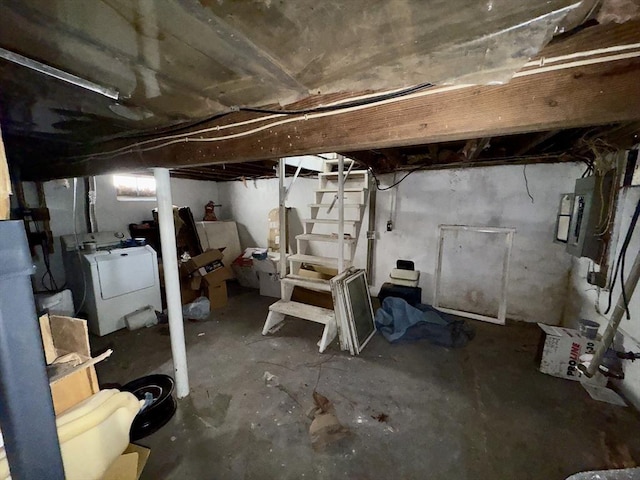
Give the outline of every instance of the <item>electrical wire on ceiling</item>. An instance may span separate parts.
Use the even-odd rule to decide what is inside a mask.
[[[414,86],[382,93],[364,95],[315,107],[303,109],[272,109],[253,107],[233,107],[228,111],[203,118],[192,122],[188,122],[169,127],[161,131],[157,129],[120,135],[115,135],[98,140],[95,145],[109,141],[127,138],[135,138],[143,136],[154,136],[160,134],[173,133],[198,126],[219,119],[236,112],[264,113],[278,116],[285,115],[299,115],[324,112],[337,111],[341,109],[365,105],[389,99],[398,98],[434,86],[428,82]],[[240,122],[234,127],[278,117],[259,118],[248,122]],[[213,127],[196,132],[188,132],[192,135],[218,130],[221,128]],[[153,143],[152,139],[147,143]]]
[[[396,187],[401,183],[408,177],[413,173],[420,170],[424,170],[426,166],[424,164],[419,166],[412,169],[407,173],[399,180],[395,182],[391,185],[386,187],[380,187],[380,182],[378,178],[372,168],[369,168],[369,170],[373,176],[375,181],[376,187],[378,191],[386,191]]]
[[[314,108],[297,110],[276,110],[248,107],[239,107],[232,110],[268,114],[265,116],[235,123],[220,125],[192,132],[163,136],[140,142],[136,142],[114,150],[87,155],[67,157],[67,160],[76,160],[80,163],[97,158],[108,159],[127,153],[152,151],[175,144],[191,142],[215,142],[245,137],[286,124],[331,116],[395,102],[401,99],[417,98],[432,94],[452,91],[470,87],[466,85],[456,85],[436,88],[428,82],[420,85],[390,92],[381,95],[371,94],[353,98]],[[540,66],[517,72],[513,78],[524,77],[559,70],[620,60],[640,56],[640,50],[557,64],[555,58],[544,59],[545,66]],[[194,136],[209,132],[235,128],[252,124],[265,122],[275,120],[258,127],[231,134],[216,137],[194,138]],[[579,52],[578,56],[587,56],[593,52]],[[205,123],[212,120],[208,118],[197,122]],[[176,129],[183,129],[188,127],[175,126]],[[218,115],[227,115],[232,112],[226,112]],[[139,148],[150,144],[156,144],[143,148]],[[627,46],[617,46],[622,49]]]
[[[290,110],[282,109],[272,109],[249,107],[239,107],[238,110],[243,111],[257,113],[294,115],[333,111],[360,106],[366,105],[390,99],[400,98],[409,94],[433,87],[434,85],[430,83],[423,83],[411,87],[378,95],[374,97],[359,99],[350,99],[339,104],[332,104],[305,109]]]
[[[272,114],[239,122],[211,127],[183,134],[168,135],[130,144],[110,151],[87,155],[68,157],[70,161],[74,159],[86,160],[94,158],[112,158],[122,154],[131,153],[135,147],[139,153],[158,149],[174,144],[188,142],[212,142],[247,136],[280,125],[302,120],[327,116],[340,112],[353,111],[372,105],[379,105],[392,102],[400,98],[417,94],[416,89],[426,89],[428,84],[388,92],[382,95],[376,94],[368,94],[351,98],[347,100],[337,101],[317,108],[321,110],[316,113],[305,113],[302,109],[299,114],[294,110],[289,110],[284,113]],[[291,119],[281,120],[246,131],[220,137],[204,138],[193,138],[193,136],[215,131],[217,132],[272,120],[290,115]],[[139,147],[156,143],[165,140],[170,140],[161,144],[139,149]],[[443,87],[437,91],[443,91],[465,87],[456,87]],[[210,119],[204,119],[198,123],[207,123]],[[234,112],[226,112],[224,115]]]
[[[313,108],[294,110],[284,110],[248,107],[238,107],[200,119],[163,128],[155,128],[147,130],[115,135],[104,137],[92,144],[98,144],[113,140],[161,135],[174,133],[198,126],[219,119],[236,112],[241,111],[277,114],[293,114],[316,113],[322,111],[330,111],[340,106],[345,109],[350,101],[354,105],[359,101],[370,99],[377,101],[387,96],[391,98],[404,95],[420,89],[420,85],[403,89],[392,90],[381,94],[369,94],[349,99],[346,104],[335,103]],[[640,48],[640,43],[620,45],[548,58],[543,57],[526,63],[523,67],[540,67],[567,60],[572,60],[593,55],[598,55],[613,52],[620,52]],[[426,86],[431,84],[421,84]]]
[[[230,110],[203,118],[164,127],[161,127],[118,134],[102,137],[90,143],[92,145],[97,145],[111,141],[128,139],[132,138],[151,137],[179,132],[213,121],[218,120],[236,112],[236,110]]]

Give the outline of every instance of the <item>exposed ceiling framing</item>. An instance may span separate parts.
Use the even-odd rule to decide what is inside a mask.
[[[0,46],[116,88],[127,100],[115,104],[0,61],[0,99],[3,129],[14,175],[22,179],[42,180],[166,166],[178,177],[225,181],[273,176],[277,157],[338,151],[381,173],[400,169],[462,167],[503,163],[589,160],[595,144],[623,148],[638,143],[640,115],[640,23],[607,0],[584,0],[577,9],[572,0],[494,5],[500,12],[487,13],[484,2],[461,12],[453,0],[425,19],[419,0],[390,1],[388,10],[367,16],[360,29],[346,31],[338,24],[308,22],[359,5],[336,3],[317,11],[312,0],[246,9],[238,3],[180,1],[155,3],[153,8],[128,0],[101,0],[81,8],[70,0],[43,4],[9,0],[0,5]],[[436,83],[399,94],[390,87],[410,86],[426,80]],[[267,105],[264,111],[228,110],[231,105]],[[553,31],[565,31],[527,62]],[[272,22],[258,27],[256,8]],[[623,23],[596,24],[603,14],[611,21]],[[93,17],[97,11],[104,13],[104,25]],[[158,87],[157,95],[150,95],[150,82]],[[34,42],[47,36],[51,42]]]
[[[138,145],[131,141],[112,141],[95,146],[89,155],[73,159],[47,160],[25,175],[34,179],[105,173],[117,169],[139,169],[153,166],[192,167],[218,163],[248,162],[294,155],[329,151],[348,152],[405,147],[536,132],[536,136],[518,148],[526,153],[555,135],[554,131],[616,124],[618,129],[640,120],[640,29],[637,21],[624,24],[592,27],[551,45],[506,84],[489,86],[450,86],[429,88],[398,99],[341,111],[299,115],[273,115],[238,113],[193,128],[197,133],[182,132],[179,137]],[[333,95],[295,103],[289,108],[294,109],[336,101],[341,96]],[[473,159],[461,154],[461,161],[471,161],[481,156],[483,149],[476,149]],[[601,50],[621,44],[623,49]]]

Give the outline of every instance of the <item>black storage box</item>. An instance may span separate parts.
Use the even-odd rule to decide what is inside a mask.
[[[422,303],[421,300],[422,289],[419,287],[411,287],[395,285],[391,283],[384,283],[379,292],[378,297],[381,303],[386,297],[395,297],[404,299],[408,303],[413,306]]]

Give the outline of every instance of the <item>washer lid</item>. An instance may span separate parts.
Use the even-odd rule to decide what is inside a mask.
[[[155,282],[155,263],[153,253],[145,247],[136,247],[127,249],[117,249],[108,254],[93,254],[97,268],[102,299],[106,300],[112,298],[153,286]]]

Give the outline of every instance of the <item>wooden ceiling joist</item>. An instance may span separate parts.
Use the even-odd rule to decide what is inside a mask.
[[[160,148],[146,149],[148,145],[122,150],[115,154],[108,152],[127,145],[122,143],[105,144],[89,158],[76,163],[69,161],[47,162],[30,174],[35,178],[50,178],[103,173],[134,164],[139,167],[161,166],[186,167],[219,163],[245,162],[286,156],[333,151],[345,152],[462,140],[520,133],[558,130],[640,120],[640,30],[636,21],[613,28],[608,27],[604,32],[613,35],[619,32],[627,45],[621,50],[593,53],[598,44],[584,45],[578,37],[570,40],[576,48],[572,53],[554,45],[552,52],[561,51],[562,57],[531,63],[507,84],[487,86],[451,86],[430,88],[405,97],[343,110],[299,115],[265,115],[250,123],[236,124],[235,115],[230,115],[209,125],[216,128],[183,141],[176,141]],[[588,39],[597,39],[597,31],[589,31]],[[199,130],[208,126],[200,125]]]

